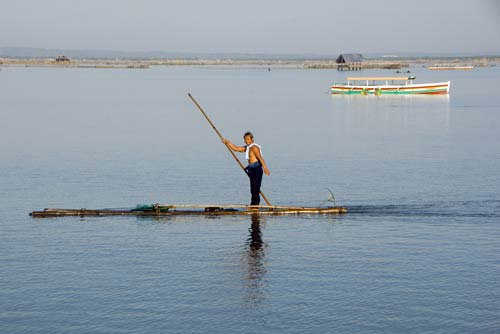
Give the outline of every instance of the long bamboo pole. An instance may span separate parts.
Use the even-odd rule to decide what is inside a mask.
[[[189,92],[188,96],[197,107],[206,119],[218,136],[221,140],[221,141],[225,139],[224,138],[207,115],[203,109],[193,97]],[[244,172],[247,174],[245,168],[235,154],[227,144],[224,144],[235,160]],[[272,206],[268,199],[267,198],[261,190],[260,194],[263,198],[267,204],[268,206]]]

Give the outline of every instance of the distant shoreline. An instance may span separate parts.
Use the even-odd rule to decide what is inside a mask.
[[[81,58],[69,59],[69,61],[58,61],[54,58],[0,58],[0,66],[11,67],[52,67],[85,68],[117,68],[144,69],[154,66],[212,66],[216,65],[233,66],[246,66],[289,67],[309,69],[336,69],[337,65],[334,59],[302,59],[298,60],[290,59],[231,59],[227,58],[215,59],[193,59],[189,58],[169,59],[134,59],[128,58],[106,59]],[[468,56],[464,57],[402,57],[363,59],[363,69],[397,69],[413,67],[423,67],[436,64],[470,65],[476,67],[493,67],[500,63],[500,56]]]

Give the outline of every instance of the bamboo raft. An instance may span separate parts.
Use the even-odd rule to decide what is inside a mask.
[[[196,215],[200,216],[245,215],[259,214],[262,215],[290,215],[313,214],[342,214],[347,213],[347,209],[339,206],[321,207],[280,206],[260,206],[238,205],[172,205],[155,204],[151,205],[140,205],[133,209],[67,209],[45,208],[44,210],[31,212],[30,216],[34,218],[49,218],[71,216],[77,216],[82,217],[91,216],[95,217],[108,216],[136,216],[140,217],[173,216],[183,216]]]

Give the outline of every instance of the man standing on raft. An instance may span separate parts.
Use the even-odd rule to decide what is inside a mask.
[[[227,139],[223,139],[222,142],[235,152],[245,152],[248,165],[245,170],[250,179],[251,201],[251,205],[260,205],[260,191],[263,174],[270,175],[270,173],[262,156],[261,150],[261,146],[255,143],[251,132],[246,132],[244,135],[245,146],[236,146]]]

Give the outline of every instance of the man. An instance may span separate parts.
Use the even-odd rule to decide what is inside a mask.
[[[228,140],[224,138],[223,143],[227,145],[232,150],[236,152],[245,152],[248,165],[245,169],[250,179],[251,201],[251,205],[260,205],[260,190],[263,173],[269,176],[270,174],[261,152],[261,146],[254,142],[253,134],[247,131],[244,135],[245,146],[236,146]]]

